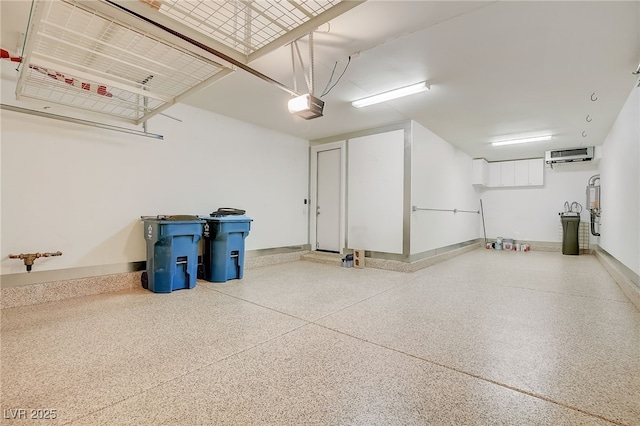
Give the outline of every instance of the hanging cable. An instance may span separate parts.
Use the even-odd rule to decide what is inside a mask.
[[[321,97],[322,97],[328,94],[340,81],[344,75],[348,68],[351,60],[351,56],[348,56],[348,61],[343,71],[334,84],[323,92],[320,96]],[[327,86],[329,85],[331,81],[328,82]]]
[[[321,96],[325,96],[324,95],[327,89],[331,83],[333,79],[336,69],[338,62],[337,60],[334,64],[333,68],[327,83],[323,91]]]

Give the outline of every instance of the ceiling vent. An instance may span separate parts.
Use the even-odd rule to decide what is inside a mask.
[[[573,148],[557,150],[545,151],[545,163],[549,164],[560,163],[574,162],[591,161],[594,157],[594,147],[581,147],[577,148]]]

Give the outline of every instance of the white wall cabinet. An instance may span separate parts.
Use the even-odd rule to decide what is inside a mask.
[[[529,169],[528,178],[528,182],[529,186],[544,186],[544,160],[541,158],[537,158],[528,160]]]
[[[498,162],[489,163],[489,177],[487,187],[497,187],[501,186],[501,164]]]
[[[511,187],[534,186],[542,186],[544,183],[544,161],[541,157],[535,159],[494,162],[489,163],[482,159],[473,160],[473,185],[484,185],[488,187]]]
[[[489,164],[486,160],[482,159],[474,159],[472,163],[472,184],[476,185],[487,186],[489,179]]]
[[[542,186],[544,183],[544,162],[542,158],[536,158],[538,159],[520,160],[514,161],[515,177],[514,182],[514,186]]]
[[[501,169],[500,186],[514,186],[514,176],[515,170],[514,165],[514,161],[505,161],[500,163]]]
[[[513,162],[514,164],[514,186],[529,186],[529,160],[518,160]]]

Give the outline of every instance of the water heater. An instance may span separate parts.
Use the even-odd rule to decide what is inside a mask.
[[[590,213],[591,230],[591,234],[595,236],[600,236],[599,231],[596,231],[596,225],[599,225],[599,220],[601,211],[600,194],[600,174],[592,176],[589,180],[586,190],[586,206]]]

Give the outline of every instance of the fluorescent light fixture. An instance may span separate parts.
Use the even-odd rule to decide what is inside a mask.
[[[324,102],[310,94],[305,94],[300,96],[290,99],[288,103],[288,109],[290,113],[301,117],[307,120],[323,116],[323,112]]]
[[[375,95],[351,102],[353,107],[359,108],[383,102],[402,97],[425,91],[430,89],[430,86],[424,81],[419,83]]]
[[[541,136],[523,138],[506,140],[493,142],[491,144],[494,146],[502,146],[507,145],[527,143],[543,141],[549,140],[553,137],[550,135],[545,135]]]

